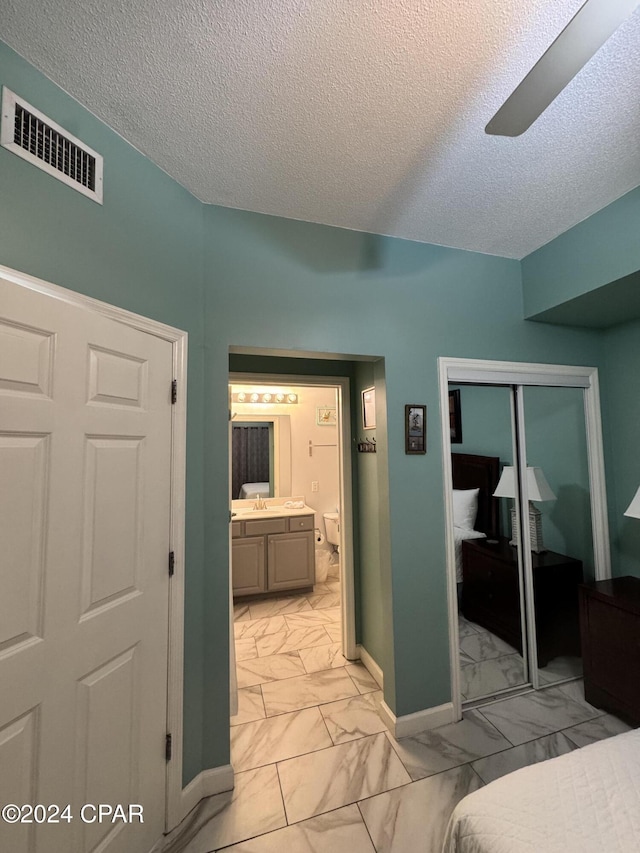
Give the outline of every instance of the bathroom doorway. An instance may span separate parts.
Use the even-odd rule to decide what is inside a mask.
[[[235,426],[255,425],[269,430],[270,439],[253,452],[260,467],[245,462],[240,447],[252,440],[237,439],[235,455],[230,452],[231,514],[230,572],[233,595],[233,642],[232,669],[237,681],[237,713],[231,716],[232,763],[236,772],[255,764],[259,735],[245,724],[304,710],[300,722],[310,739],[323,733],[319,708],[323,698],[315,702],[315,694],[335,689],[337,695],[347,695],[346,688],[354,685],[361,666],[352,662],[356,659],[352,530],[349,385],[347,377],[318,377],[231,373],[230,377],[231,437]],[[254,481],[248,474],[259,469],[264,476]],[[292,754],[297,754],[299,744],[291,743]]]

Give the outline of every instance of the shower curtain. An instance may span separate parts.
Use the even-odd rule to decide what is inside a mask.
[[[270,453],[269,428],[268,424],[234,424],[232,430],[232,499],[238,499],[242,483],[269,482],[270,476]]]

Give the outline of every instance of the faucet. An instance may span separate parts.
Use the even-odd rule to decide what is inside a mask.
[[[260,495],[256,494],[256,499],[254,503],[253,510],[264,510],[266,507],[266,503],[264,499]]]

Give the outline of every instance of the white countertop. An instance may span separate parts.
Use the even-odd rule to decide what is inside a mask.
[[[281,517],[311,515],[315,514],[315,510],[304,503],[304,497],[268,498],[264,500],[265,508],[258,510],[254,509],[256,499],[238,500],[233,500],[231,508],[233,520],[247,520],[253,518],[276,518]],[[302,502],[304,506],[295,508],[284,506],[289,502],[298,503]]]

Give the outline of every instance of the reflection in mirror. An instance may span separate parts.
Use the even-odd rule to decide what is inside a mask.
[[[593,580],[595,575],[587,441],[583,389],[575,388],[526,386],[524,390],[524,408],[527,458],[528,464],[542,470],[554,497],[534,504],[540,513],[543,548],[539,554],[533,554],[534,602],[537,632],[538,662],[541,685],[582,675],[578,610],[578,586],[582,580]]]
[[[253,500],[258,493],[263,498],[287,496],[291,495],[291,477],[292,469],[291,446],[291,427],[289,415],[247,413],[239,413],[234,411],[232,419],[232,456],[231,460],[232,500],[248,498]],[[243,432],[243,427],[249,427],[248,432]]]
[[[232,423],[232,499],[266,498],[274,496],[273,467],[273,421],[260,423]]]
[[[512,502],[494,496],[504,466],[514,464],[515,457],[511,407],[511,387],[449,385],[450,390],[459,390],[460,416],[464,423],[463,440],[452,452],[453,501],[459,619],[460,682],[463,701],[477,700],[528,683],[526,644],[523,640],[523,603],[521,569],[517,548],[511,546],[510,510]]]

